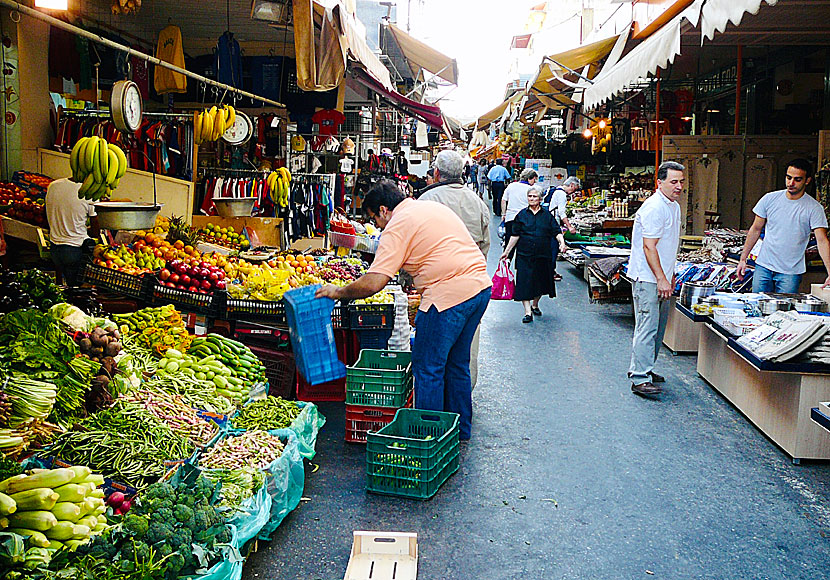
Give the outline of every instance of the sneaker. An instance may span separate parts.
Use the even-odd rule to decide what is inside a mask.
[[[653,384],[651,381],[640,384],[632,384],[631,391],[635,394],[642,396],[649,396],[658,395],[662,392],[662,388]]]

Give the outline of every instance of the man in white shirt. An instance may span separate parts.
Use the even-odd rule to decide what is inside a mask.
[[[45,202],[51,242],[50,255],[59,273],[63,275],[68,286],[75,286],[79,281],[79,270],[83,260],[83,244],[88,239],[87,220],[89,218],[91,235],[96,238],[100,232],[94,206],[91,201],[78,198],[78,192],[81,185],[66,178],[53,181],[48,187]]]
[[[571,176],[564,180],[560,185],[555,187],[550,194],[549,203],[549,208],[564,234],[565,228],[573,235],[577,232],[567,217],[566,210],[568,196],[581,188],[581,181],[576,176]],[[556,271],[556,263],[559,251],[559,245],[556,240],[552,240],[552,254],[554,278],[555,281],[559,281],[563,278]]]
[[[506,246],[512,234],[512,223],[515,217],[520,211],[528,206],[527,192],[531,187],[535,185],[538,179],[538,175],[536,171],[530,168],[526,168],[521,172],[519,181],[511,183],[505,188],[501,204],[501,213],[505,227],[504,245]]]
[[[665,331],[671,296],[673,292],[673,279],[680,233],[681,210],[678,201],[685,184],[684,166],[668,160],[659,166],[657,174],[657,191],[645,201],[635,215],[628,274],[633,283],[632,291],[635,319],[631,362],[628,374],[632,382],[631,392],[643,396],[657,395],[663,391],[657,384],[666,380],[653,371]]]
[[[806,270],[805,251],[810,239],[811,233],[815,234],[818,250],[828,274],[823,286],[830,286],[830,243],[827,236],[828,221],[824,209],[818,201],[805,192],[812,179],[812,165],[805,159],[796,159],[788,164],[786,175],[786,189],[768,193],[761,198],[754,208],[755,217],[742,251],[737,273],[743,277],[747,269],[747,258],[764,230],[765,234],[756,262],[756,267],[753,273],[753,292],[797,293],[802,277]]]

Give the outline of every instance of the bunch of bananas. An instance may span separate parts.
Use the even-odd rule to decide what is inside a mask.
[[[196,115],[194,123],[194,138],[197,145],[209,141],[216,141],[235,123],[236,115],[234,108],[229,105],[223,105],[221,109],[215,106]]]
[[[289,198],[291,182],[292,177],[288,169],[280,166],[277,170],[270,172],[266,180],[268,186],[271,193],[271,198],[275,203],[281,207],[287,207]]]
[[[118,146],[108,143],[105,139],[94,136],[81,138],[72,149],[70,156],[70,165],[72,172],[72,181],[82,184],[78,194],[80,198],[98,201],[109,195],[118,185],[120,178],[125,174],[127,167],[127,160],[125,154]]]

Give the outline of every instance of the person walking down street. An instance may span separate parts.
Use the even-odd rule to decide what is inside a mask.
[[[581,181],[576,177],[572,176],[567,178],[563,183],[550,191],[547,197],[548,207],[559,225],[561,230],[565,228],[572,234],[576,233],[575,229],[568,218],[566,212],[568,197],[581,188]],[[554,277],[555,281],[559,281],[563,278],[556,271],[556,263],[559,252],[559,248],[558,244],[552,244],[552,254]]]
[[[438,153],[434,165],[434,175],[438,182],[422,195],[421,200],[437,202],[451,209],[461,220],[475,243],[486,259],[490,246],[490,218],[488,206],[476,193],[463,184],[459,171],[462,158],[458,153],[449,150]],[[471,345],[470,364],[471,385],[473,389],[477,383],[478,359],[480,336],[480,324],[476,329]]]
[[[513,221],[511,237],[500,259],[506,259],[516,247],[516,282],[514,292],[514,300],[523,302],[525,312],[522,323],[531,323],[534,316],[542,316],[539,304],[542,295],[547,295],[552,299],[556,295],[550,251],[552,240],[556,239],[564,250],[564,237],[552,214],[541,207],[541,192],[536,187],[530,187],[527,192],[528,206],[517,213]]]
[[[678,201],[685,184],[685,166],[668,160],[658,167],[656,192],[645,201],[635,215],[628,271],[628,275],[633,282],[632,294],[634,307],[635,321],[629,376],[632,382],[631,392],[643,396],[658,395],[663,389],[655,383],[665,382],[664,378],[653,371],[665,331],[674,284],[673,279],[680,233],[681,210]]]
[[[84,257],[84,246],[90,238],[97,238],[100,233],[97,216],[92,201],[79,198],[78,193],[81,185],[66,178],[54,180],[48,187],[45,202],[51,242],[50,255],[58,271],[64,278],[67,286],[74,286],[78,284]],[[89,230],[86,226],[89,219]]]
[[[488,171],[487,178],[491,185],[491,190],[493,201],[493,209],[496,216],[502,216],[501,203],[502,198],[506,185],[506,183],[509,178],[509,173],[502,164],[503,159],[497,159],[494,166]]]
[[[365,298],[381,290],[402,269],[412,275],[416,288],[423,294],[416,318],[416,333],[412,353],[412,364],[415,383],[415,401],[418,408],[459,413],[459,437],[465,440],[471,437],[472,419],[470,352],[474,333],[489,303],[492,283],[487,272],[486,260],[457,215],[450,209],[436,202],[406,198],[393,181],[383,180],[370,189],[363,202],[363,211],[383,231],[375,258],[367,273],[345,287],[326,285],[317,290],[317,297],[329,297],[337,300]]]
[[[467,183],[470,188],[478,194],[478,180],[477,182],[479,164],[477,162],[473,162],[470,167],[469,173],[469,177]]]
[[[487,163],[485,159],[481,159],[479,163],[477,174],[477,182],[478,190],[479,194],[482,199],[487,192]]]
[[[768,193],[761,198],[754,208],[755,217],[746,239],[741,255],[737,272],[741,277],[747,272],[747,260],[761,233],[765,232],[753,275],[753,292],[797,293],[803,275],[806,270],[805,253],[811,233],[815,234],[818,250],[828,275],[823,285],[830,286],[830,243],[827,236],[828,223],[824,209],[818,201],[805,192],[813,177],[812,165],[805,159],[796,159],[788,164],[786,175],[786,189]]]
[[[509,184],[505,189],[502,199],[501,207],[502,220],[505,227],[504,245],[506,246],[509,241],[512,234],[512,223],[516,216],[520,211],[528,206],[528,198],[527,193],[530,188],[536,184],[538,177],[537,171],[527,168],[520,173],[520,180]]]

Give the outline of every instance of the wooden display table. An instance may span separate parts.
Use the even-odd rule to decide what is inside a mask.
[[[711,318],[698,315],[679,303],[678,298],[673,296],[664,337],[663,344],[675,355],[687,353],[693,354],[698,352],[700,330],[704,322]]]
[[[713,323],[709,322],[701,326],[697,369],[699,375],[728,400],[762,432],[788,454],[797,465],[801,459],[830,459],[830,434],[811,420],[811,409],[821,401],[830,401],[830,369],[825,365],[774,364],[762,361],[744,349]]]

